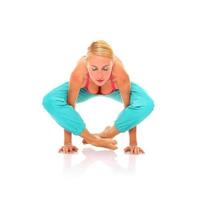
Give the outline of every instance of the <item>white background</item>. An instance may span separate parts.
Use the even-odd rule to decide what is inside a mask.
[[[200,130],[199,126],[200,100],[199,95],[200,39],[200,18],[198,1],[191,0],[145,1],[117,0],[51,1],[38,0],[30,1],[8,1],[0,2],[0,119],[0,181],[1,187],[0,198],[5,200],[10,199],[82,199],[146,199],[200,199],[199,190],[199,155],[200,151],[199,138]],[[151,115],[138,125],[138,143],[145,151],[144,155],[135,156],[122,153],[124,148],[128,145],[128,131],[116,137],[118,144],[118,149],[113,151],[82,144],[79,136],[73,136],[73,142],[79,149],[79,153],[72,155],[65,155],[56,153],[63,143],[63,130],[50,116],[42,106],[42,98],[47,92],[68,80],[72,71],[80,57],[85,54],[90,43],[99,39],[106,40],[112,47],[116,55],[122,60],[131,79],[147,90],[155,102],[155,108]],[[88,129],[92,132],[102,131],[106,125],[111,125],[114,120],[123,108],[122,104],[102,96],[77,105],[77,109],[86,122]]]

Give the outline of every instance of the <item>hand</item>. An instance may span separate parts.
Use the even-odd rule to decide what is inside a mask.
[[[65,153],[65,154],[77,152],[78,150],[79,149],[75,146],[71,144],[68,144],[63,146],[59,149],[58,153]]]
[[[124,150],[125,153],[130,152],[130,154],[139,154],[143,153],[141,154],[145,153],[141,148],[136,145],[131,145],[127,146]]]

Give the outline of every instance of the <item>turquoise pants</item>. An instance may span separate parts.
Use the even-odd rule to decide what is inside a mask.
[[[68,93],[69,83],[68,81],[55,88],[45,95],[43,98],[42,104],[46,110],[61,127],[75,135],[80,135],[86,127],[86,125],[80,115],[71,105],[67,104],[67,99]],[[125,107],[118,115],[114,123],[115,128],[120,132],[125,132],[134,127],[147,117],[152,111],[154,107],[154,103],[152,99],[143,88],[141,88],[137,83],[131,82],[130,98],[130,102],[129,106]],[[85,88],[80,88],[79,94],[77,98],[76,103],[80,103],[85,101],[93,97],[95,97],[102,94],[94,94],[88,93]],[[103,96],[111,98],[119,102],[123,103],[119,90]]]

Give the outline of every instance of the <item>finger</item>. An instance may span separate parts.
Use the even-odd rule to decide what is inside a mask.
[[[73,149],[72,151],[71,149],[69,153],[71,154],[74,153]]]
[[[64,148],[64,152],[67,153],[68,153],[68,148],[66,148],[68,147]]]
[[[142,153],[142,150],[143,149],[139,148],[139,154]]]
[[[130,147],[126,147],[125,149],[124,147],[124,151],[127,152],[129,148]]]
[[[77,150],[75,146],[72,147],[72,152],[77,152]]]
[[[60,149],[60,152],[62,152],[62,154],[64,150],[62,146]]]
[[[71,147],[68,147],[68,153],[71,153]]]
[[[142,150],[141,148],[142,153],[146,153]]]
[[[70,148],[69,146],[70,152],[73,152],[73,147],[71,146]]]
[[[130,151],[131,154],[134,154],[135,152],[135,148],[133,146]]]
[[[131,153],[131,149],[129,147],[126,151],[126,153]]]
[[[138,154],[138,151],[136,150],[138,150],[136,146],[135,149],[135,154]]]
[[[138,147],[138,154],[139,154],[143,153],[141,152],[141,148]]]
[[[67,148],[67,153],[70,153],[70,147]]]
[[[128,151],[131,155],[133,153],[134,147],[133,149],[130,145],[128,148]]]
[[[134,147],[134,154],[137,154],[137,149],[138,148]]]
[[[74,149],[74,152],[77,152],[78,150],[79,149]]]
[[[73,153],[74,151],[73,147],[72,149],[71,147],[70,153]]]
[[[77,153],[78,149],[78,148],[74,146],[73,148]]]
[[[71,153],[69,151],[69,149],[66,149],[65,153],[67,154]]]
[[[136,153],[139,154],[139,149],[140,148],[136,147]]]

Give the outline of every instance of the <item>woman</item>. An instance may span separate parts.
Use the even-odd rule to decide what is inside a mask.
[[[97,40],[90,45],[86,56],[81,57],[72,73],[71,72],[70,80],[57,87],[44,96],[43,101],[43,106],[59,125],[64,128],[64,145],[59,150],[59,152],[68,153],[73,153],[79,149],[72,144],[72,134],[77,135],[83,138],[83,144],[87,143],[99,147],[103,147],[115,150],[117,147],[117,141],[113,139],[117,134],[124,132],[129,131],[130,144],[123,151],[134,154],[145,153],[141,148],[137,146],[136,133],[136,125],[146,118],[152,111],[154,107],[153,101],[144,89],[135,83],[129,80],[129,77],[122,63],[118,57],[114,55],[112,48],[108,43],[102,40]],[[124,104],[124,108],[118,116],[112,127],[106,127],[102,133],[96,134],[91,134],[87,128],[85,123],[75,108],[76,103],[80,103],[98,95],[104,95]]]

